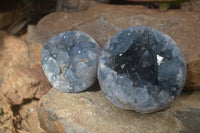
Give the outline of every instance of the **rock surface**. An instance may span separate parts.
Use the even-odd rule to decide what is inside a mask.
[[[57,2],[56,11],[69,12],[82,11],[87,9],[93,6],[98,4],[99,3],[94,0],[57,0]]]
[[[181,7],[183,10],[190,11],[195,11],[200,12],[200,1],[198,0],[190,0],[188,1],[187,1],[182,4],[181,3]]]
[[[15,132],[33,132],[35,131],[39,133],[45,132],[39,127],[39,124],[37,114],[37,104],[39,100],[51,87],[49,83],[42,70],[41,66],[38,62],[33,60],[30,56],[30,51],[31,51],[25,42],[23,38],[19,38],[12,36],[7,35],[5,32],[0,32],[0,91],[1,89],[0,98],[0,109],[4,113],[0,114],[0,132],[6,133]],[[37,52],[39,51],[34,51]]]
[[[11,109],[9,104],[7,102],[4,96],[3,98],[0,94],[0,132],[3,133],[9,133],[14,131],[15,130],[13,124],[13,113]]]
[[[98,5],[98,6],[91,8],[87,11],[75,13],[62,13],[64,12],[56,13],[52,13],[43,18],[36,26],[29,26],[28,34],[26,38],[28,43],[34,43],[41,44],[48,40],[51,37],[59,33],[65,32],[71,30],[78,30],[86,32],[90,35],[102,46],[115,34],[121,30],[125,28],[137,25],[143,25],[152,27],[159,30],[173,38],[180,48],[183,53],[187,63],[187,67],[188,73],[186,82],[185,89],[192,90],[200,90],[200,81],[199,83],[200,75],[200,70],[199,72],[200,64],[200,39],[199,37],[200,29],[195,27],[200,27],[200,14],[197,12],[190,12],[179,10],[170,10],[164,13],[157,10],[151,10],[141,6],[121,5]],[[33,57],[39,57],[40,55],[35,54]]]
[[[38,113],[40,122],[42,128],[49,132],[66,133],[124,133],[122,132],[131,133],[136,132],[153,133],[170,132],[177,133],[182,132],[187,133],[195,133],[200,132],[200,126],[199,128],[200,120],[200,92],[188,93],[182,93],[172,105],[171,103],[171,107],[163,111],[152,114],[145,114],[137,113],[133,111],[128,111],[122,110],[112,105],[105,97],[101,91],[90,91],[98,88],[97,84],[90,88],[90,90],[80,93],[63,93],[53,88],[40,100],[39,109]]]
[[[161,110],[166,107],[170,105],[179,95],[184,85],[186,78],[186,66],[184,58],[180,50],[177,46],[175,42],[168,36],[164,34],[157,30],[144,26],[133,26],[135,27],[130,27],[123,30],[114,35],[106,44],[103,49],[99,60],[98,71],[98,79],[102,90],[108,99],[116,106],[122,109],[131,110],[136,110],[137,112],[150,113]]]
[[[52,38],[46,42],[45,43],[42,52],[42,56],[41,63],[45,74],[49,80],[53,87],[63,92],[79,92],[84,90],[91,86],[96,80],[96,76],[98,61],[100,53],[100,48],[99,46],[94,39],[87,34],[83,32],[77,31],[72,31],[68,32],[62,33]]]
[[[2,12],[1,10],[0,17],[0,29],[2,29],[12,24],[18,20],[20,19],[18,18],[22,18],[24,14],[23,13],[22,11],[18,10],[9,10],[7,11]],[[15,2],[14,4],[16,4]]]
[[[0,81],[1,95],[4,95],[10,103],[14,105],[17,104],[22,104],[24,100],[29,99],[36,98],[40,98],[48,91],[51,86],[49,83],[42,70],[41,65],[31,59],[29,55],[29,50],[26,43],[22,40],[14,37],[13,36],[9,36],[2,32],[0,41],[1,43],[0,47],[1,51],[0,60],[1,60],[0,65],[1,73],[0,77]]]

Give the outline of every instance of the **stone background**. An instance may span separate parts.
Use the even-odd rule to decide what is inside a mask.
[[[107,5],[101,4],[82,12],[69,13],[59,12],[54,12],[46,16],[39,21],[37,25],[28,25],[28,31],[25,35],[18,37],[9,35],[3,31],[0,31],[0,99],[0,132],[5,133],[13,133],[18,132],[23,133],[38,132],[36,133],[55,132],[65,132],[69,133],[80,132],[94,132],[99,133],[120,132],[150,132],[154,133],[158,132],[171,133],[175,132],[190,133],[196,133],[200,132],[200,81],[199,83],[200,75],[200,40],[199,36],[200,32],[200,18],[198,0],[193,0],[196,4],[188,2],[183,5],[181,9],[175,10],[171,9],[166,12],[160,12],[156,9],[149,9],[143,6],[123,5]],[[43,43],[53,36],[59,33],[71,30],[78,30],[86,32],[94,38],[102,47],[113,35],[122,29],[128,27],[136,25],[144,25],[153,27],[169,35],[175,40],[181,49],[187,62],[188,74],[186,85],[180,96],[170,107],[163,111],[148,115],[137,113],[133,111],[127,111],[121,110],[113,106],[105,97],[102,93],[97,83],[87,90],[81,93],[71,94],[67,94],[61,93],[53,88],[49,91],[51,87],[41,68],[40,60]],[[6,17],[1,17],[1,13],[0,19]],[[12,14],[9,15],[11,19]]]
[[[40,122],[42,128],[49,132],[63,132],[70,133],[77,132],[113,133],[111,132],[120,133],[125,132],[129,133],[136,132],[152,133],[171,132],[175,133],[182,132],[186,133],[187,132],[191,133],[200,132],[199,124],[200,126],[200,98],[199,88],[200,86],[199,78],[200,74],[200,40],[199,35],[200,31],[199,26],[200,14],[197,12],[191,12],[180,10],[170,10],[166,12],[160,12],[157,10],[151,10],[142,6],[120,5],[98,5],[84,12],[72,13],[52,13],[41,19],[37,26],[29,26],[28,34],[26,37],[27,42],[30,44],[37,41],[37,45],[41,44],[53,36],[59,33],[70,30],[78,30],[86,32],[94,38],[102,47],[114,34],[123,29],[131,26],[140,25],[144,25],[153,27],[167,34],[173,38],[181,49],[185,57],[187,63],[188,71],[187,81],[184,90],[188,90],[188,92],[182,92],[181,96],[167,109],[153,114],[142,114],[131,111],[127,111],[121,110],[115,107],[109,102],[105,98],[97,84],[91,87],[90,89],[80,93],[68,94],[61,93],[53,88],[40,100],[38,113]],[[32,55],[33,58],[37,59],[40,56]],[[191,90],[196,90],[195,92]]]
[[[87,33],[91,36],[99,43],[101,47],[115,34],[121,30],[125,28],[137,25],[143,25],[152,27],[159,30],[168,35],[175,40],[182,51],[186,60],[188,69],[188,74],[185,89],[194,90],[198,90],[200,86],[199,77],[200,79],[200,70],[199,72],[200,64],[200,39],[199,37],[200,29],[196,27],[200,27],[200,16],[199,12],[190,12],[179,10],[170,10],[166,12],[160,12],[157,10],[153,10],[146,8],[142,6],[120,5],[98,5],[86,11],[73,13],[56,12],[48,15],[41,19],[37,25],[38,26],[28,26],[28,34],[26,37],[27,42],[31,44],[30,47],[36,47],[30,43],[35,43],[37,45],[41,45],[51,37],[55,35],[66,31],[73,30],[78,30],[83,31]],[[37,55],[33,55],[33,58],[37,58],[41,55],[39,51]]]

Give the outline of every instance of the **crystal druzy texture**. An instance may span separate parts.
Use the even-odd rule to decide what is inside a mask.
[[[84,90],[91,86],[95,81],[99,55],[100,55],[100,48],[99,46],[92,37],[83,32],[77,31],[69,31],[71,32],[66,32],[58,35],[52,38],[44,44],[44,46],[42,52],[42,58],[41,63],[45,74],[52,85],[55,88],[63,92],[79,92]]]
[[[169,36],[162,33],[149,27],[141,26],[135,26],[123,30],[118,33],[111,38],[104,47],[101,55],[99,60],[98,73],[98,77],[100,85],[107,98],[116,106],[123,109],[130,110],[134,110],[138,112],[149,113],[157,111],[163,109],[169,105],[177,98],[181,91],[185,83],[187,70],[184,58],[180,50],[176,44]]]

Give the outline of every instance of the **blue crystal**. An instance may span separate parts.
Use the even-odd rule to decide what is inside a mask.
[[[184,58],[180,50],[176,44],[169,36],[149,27],[141,26],[135,26],[123,30],[118,33],[111,38],[104,47],[101,54],[99,60],[98,73],[98,77],[100,85],[108,100],[109,100],[116,106],[123,109],[130,110],[134,110],[138,112],[149,113],[161,110],[168,106],[177,98],[181,91],[184,85],[186,78],[186,66]]]
[[[77,31],[72,31],[68,32],[62,33],[52,38],[45,43],[42,52],[42,58],[41,63],[45,74],[52,85],[55,88],[63,92],[79,92],[84,90],[91,86],[95,81],[96,79],[97,64],[100,53],[100,48],[99,46],[92,37],[83,32]]]

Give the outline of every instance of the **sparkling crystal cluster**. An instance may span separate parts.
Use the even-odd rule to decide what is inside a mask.
[[[184,58],[180,50],[176,44],[169,36],[162,33],[149,27],[141,26],[135,26],[123,30],[112,37],[103,48],[102,53],[99,60],[98,71],[98,79],[101,87],[108,100],[109,100],[115,105],[120,108],[128,110],[135,110],[139,112],[148,113],[156,111],[163,109],[169,105],[177,98],[181,91],[184,85],[186,78],[186,66]]]
[[[92,37],[83,32],[77,31],[69,31],[71,32],[66,32],[58,35],[52,38],[44,44],[44,46],[42,52],[42,58],[41,63],[45,74],[52,85],[57,89],[63,92],[78,92],[82,91],[86,89],[92,85],[96,79],[97,64],[100,52],[100,48],[99,46]]]

